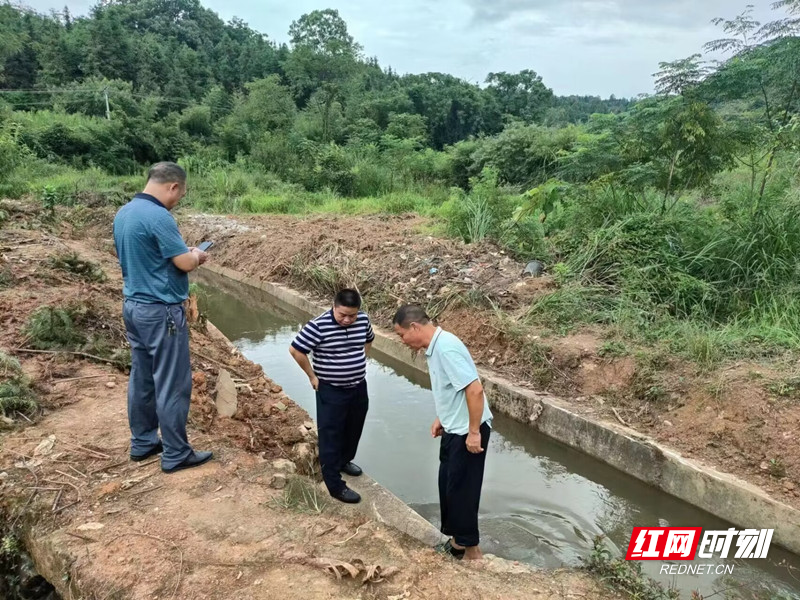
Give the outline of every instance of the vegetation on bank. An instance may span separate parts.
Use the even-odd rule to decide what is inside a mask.
[[[139,188],[144,167],[155,160],[178,160],[191,175],[188,203],[197,209],[229,213],[334,214],[416,213],[432,217],[442,233],[471,242],[494,240],[523,260],[540,259],[559,287],[534,302],[523,321],[558,334],[589,324],[605,327],[611,344],[655,343],[710,368],[725,359],[771,357],[800,348],[800,218],[797,135],[800,58],[797,0],[778,1],[773,23],[753,22],[748,9],[734,19],[718,21],[723,37],[704,48],[727,56],[721,63],[706,63],[700,55],[662,64],[656,76],[657,95],[633,100],[556,97],[534,71],[490,74],[482,87],[445,74],[400,75],[364,55],[335,10],[313,11],[291,24],[289,46],[275,44],[237,20],[226,23],[195,1],[136,0],[99,3],[87,17],[74,18],[66,12],[46,15],[0,5],[0,88],[0,194],[15,197],[33,193],[53,215],[56,205],[85,207],[122,203]]]

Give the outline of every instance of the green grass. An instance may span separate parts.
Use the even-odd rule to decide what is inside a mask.
[[[636,561],[627,561],[622,557],[614,558],[603,541],[602,536],[597,536],[594,541],[593,549],[589,556],[584,559],[584,569],[598,576],[600,580],[614,590],[623,593],[628,597],[638,600],[677,600],[680,596],[680,591],[673,589],[666,589],[660,584],[651,578],[643,574],[641,563]]]
[[[299,475],[294,475],[288,477],[285,487],[281,495],[273,501],[274,505],[280,508],[303,513],[318,514],[322,513],[326,508],[328,504],[327,496],[322,491],[310,478]]]

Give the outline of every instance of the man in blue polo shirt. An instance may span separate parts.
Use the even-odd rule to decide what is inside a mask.
[[[345,288],[336,294],[332,308],[305,325],[291,344],[290,353],[307,375],[316,393],[317,418],[319,437],[319,455],[322,475],[330,495],[343,502],[358,503],[361,498],[359,494],[347,487],[340,473],[358,477],[363,471],[352,462],[356,454],[368,409],[368,396],[366,380],[366,353],[375,338],[368,316],[360,310],[361,298],[357,291]],[[313,367],[307,356],[313,352]]]
[[[169,473],[203,464],[213,456],[211,452],[194,451],[188,442],[186,426],[190,403],[192,383],[187,319],[183,303],[188,297],[188,274],[206,261],[207,254],[184,243],[174,219],[169,213],[186,194],[186,172],[176,163],[162,162],[150,167],[145,189],[117,212],[113,227],[114,241],[124,280],[124,298],[123,315],[132,356],[128,393],[128,413],[131,436],[130,459],[139,462],[160,453],[162,471]]]
[[[405,344],[414,350],[425,349],[437,417],[430,429],[433,438],[441,436],[440,452],[439,487],[442,533],[452,537],[438,548],[456,558],[481,559],[482,555],[479,545],[478,513],[492,417],[476,366],[467,348],[458,337],[435,326],[421,307],[408,305],[400,308],[393,319],[394,330]]]

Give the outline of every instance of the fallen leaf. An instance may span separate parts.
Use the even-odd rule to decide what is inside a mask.
[[[326,571],[330,572],[336,576],[337,580],[341,580],[343,575],[348,574],[353,578],[357,577],[360,570],[348,562],[328,560],[329,564],[325,568]]]

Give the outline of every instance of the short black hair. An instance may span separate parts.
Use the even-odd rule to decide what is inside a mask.
[[[151,166],[148,172],[147,181],[152,181],[163,184],[174,183],[185,184],[187,177],[186,171],[179,165],[173,162],[160,162]]]
[[[393,319],[393,325],[398,325],[406,329],[413,323],[424,325],[430,322],[430,319],[423,308],[417,305],[404,305],[398,309]]]
[[[334,306],[339,307],[355,308],[360,309],[362,305],[362,300],[360,294],[354,289],[347,288],[341,290],[335,295],[334,302]]]

